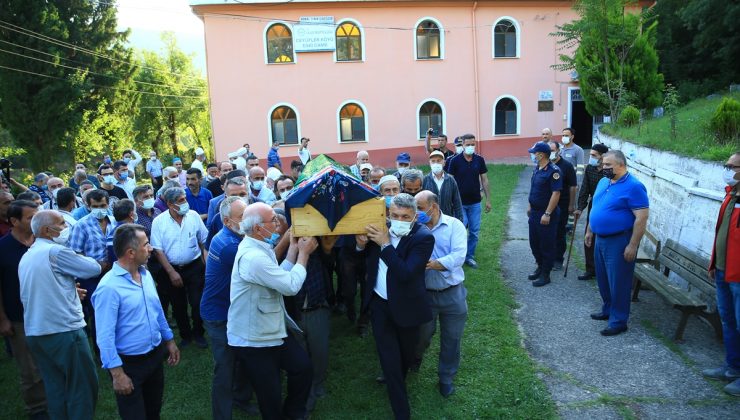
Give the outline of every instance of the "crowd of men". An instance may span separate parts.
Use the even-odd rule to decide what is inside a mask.
[[[405,379],[409,371],[417,371],[439,325],[438,392],[445,398],[454,393],[467,311],[464,265],[477,269],[475,255],[483,211],[490,212],[492,205],[486,166],[472,134],[457,137],[454,151],[448,149],[445,135],[433,139],[430,132],[425,140],[428,157],[429,174],[414,168],[409,153],[399,153],[394,172],[372,164],[369,152],[359,151],[349,172],[374,188],[386,202],[387,226],[366,226],[362,235],[293,237],[285,213],[285,204],[311,155],[308,138],[301,139],[299,155],[284,172],[277,142],[270,150],[265,168],[246,144],[223,162],[209,163],[200,147],[187,171],[178,157],[166,168],[151,151],[145,167],[147,181],[134,179],[142,155],[130,149],[117,161],[106,155],[92,176],[81,162],[67,183],[52,174],[38,173],[29,187],[4,177],[0,197],[0,303],[0,333],[7,338],[20,372],[21,392],[31,418],[92,419],[98,396],[97,364],[108,371],[122,419],[158,418],[164,394],[164,363],[178,365],[182,347],[210,348],[215,363],[211,388],[212,418],[230,420],[234,406],[270,419],[305,418],[326,393],[331,313],[344,314],[363,338],[372,330],[382,371],[377,381],[386,385],[392,411],[397,419],[411,418]],[[530,277],[536,287],[551,283],[550,271],[563,269],[569,214],[577,218],[587,209],[585,244],[588,270],[579,279],[597,279],[604,307],[591,318],[610,321],[602,335],[617,335],[627,330],[630,285],[636,252],[649,212],[645,187],[628,172],[623,153],[594,144],[588,162],[583,162],[583,150],[573,143],[574,130],[566,128],[561,143],[552,139],[550,130],[543,130],[543,140],[529,149],[534,165],[529,203],[530,244],[538,267]],[[738,271],[732,255],[738,251],[737,180],[740,176],[740,154],[728,161],[728,198],[720,215],[712,275],[723,284],[723,321],[738,315]],[[729,356],[724,370],[711,371],[712,377],[736,380],[740,372],[737,324],[724,333]],[[282,397],[281,370],[287,373],[287,396]],[[167,318],[170,312],[180,337],[177,341]],[[9,192],[11,185],[23,191],[15,197]]]

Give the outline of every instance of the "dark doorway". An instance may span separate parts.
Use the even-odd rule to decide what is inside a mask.
[[[592,145],[593,122],[593,118],[586,109],[585,102],[583,101],[573,101],[571,105],[571,126],[575,131],[575,143],[584,149],[590,149]]]

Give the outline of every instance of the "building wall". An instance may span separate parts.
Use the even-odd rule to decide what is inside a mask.
[[[352,162],[358,150],[370,150],[372,164],[392,166],[398,152],[409,151],[414,162],[426,162],[422,141],[417,138],[417,109],[426,99],[434,98],[443,105],[445,112],[445,131],[450,138],[470,132],[482,140],[479,151],[487,159],[526,155],[526,149],[538,138],[542,127],[551,127],[556,134],[567,124],[568,86],[575,86],[569,75],[552,70],[549,66],[557,62],[556,41],[548,35],[556,26],[575,18],[569,2],[499,2],[478,6],[474,12],[471,2],[420,4],[416,3],[322,4],[297,3],[281,7],[262,5],[194,6],[194,11],[204,19],[213,129],[217,157],[221,159],[247,141],[258,157],[265,158],[269,147],[269,113],[277,104],[290,104],[299,116],[299,136],[311,137],[312,153],[328,153],[340,161]],[[332,52],[298,53],[294,64],[265,64],[264,33],[272,18],[290,20],[319,15],[334,16],[336,22],[351,17],[364,28],[365,61],[336,63]],[[423,17],[432,17],[440,22],[444,31],[444,60],[415,60],[413,27]],[[365,106],[368,142],[339,143],[337,121],[340,104],[353,99]],[[502,16],[512,17],[519,26],[520,58],[492,58],[493,25]],[[495,99],[506,95],[514,97],[519,105],[519,132],[515,135],[493,136],[493,118]],[[553,91],[554,111],[537,112],[538,93],[541,89]],[[286,163],[297,155],[297,146],[282,146],[280,153]],[[255,22],[254,16],[265,18]]]

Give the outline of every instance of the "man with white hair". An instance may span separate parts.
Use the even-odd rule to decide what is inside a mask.
[[[244,146],[236,151],[228,154],[228,156],[235,168],[245,171],[247,167],[246,156],[248,153],[248,151]]]
[[[206,159],[205,151],[201,147],[195,148],[195,160],[191,163],[190,168],[195,168],[201,170],[201,175],[205,176],[206,172],[203,163]]]
[[[50,197],[48,201],[44,202],[43,209],[51,209],[56,210],[58,209],[58,205],[56,201],[56,195],[60,189],[64,187],[64,183],[62,179],[57,177],[48,177],[46,184],[47,188],[47,192]]]
[[[238,248],[231,277],[230,304],[228,311],[227,332],[228,343],[234,350],[239,361],[243,363],[258,400],[262,417],[266,419],[291,418],[304,418],[312,381],[312,366],[306,351],[302,349],[293,336],[287,333],[286,324],[293,329],[300,331],[286,311],[282,295],[293,296],[299,292],[306,278],[306,268],[310,254],[317,248],[318,244],[315,238],[297,238],[292,240],[285,259],[279,266],[273,249],[279,240],[278,221],[275,211],[263,202],[247,206],[239,229],[246,235]],[[287,393],[285,401],[281,401],[282,388],[280,370],[287,371]]]
[[[361,178],[360,166],[364,163],[369,163],[369,154],[366,150],[362,150],[357,153],[356,158],[356,163],[350,167],[351,173],[357,177],[357,178]]]
[[[47,191],[47,182],[50,176],[42,172],[35,175],[33,184],[28,187],[28,190],[32,191],[40,195],[43,203],[47,202],[50,198],[46,191]]]
[[[168,166],[163,169],[163,178],[165,182],[169,180],[173,180],[178,182],[179,184],[180,182],[179,175],[177,169],[173,166]],[[183,186],[182,183],[181,186]]]
[[[98,393],[98,379],[86,333],[81,303],[76,288],[75,279],[97,277],[101,271],[101,266],[92,258],[77,254],[73,250],[62,245],[66,240],[67,226],[61,214],[53,210],[42,210],[35,214],[31,221],[31,228],[36,239],[19,263],[20,294],[24,309],[24,324],[28,347],[43,377],[49,413],[52,418],[93,419]]]
[[[274,187],[277,180],[284,174],[280,170],[274,167],[269,167],[266,173],[265,186],[270,189],[274,191]]]

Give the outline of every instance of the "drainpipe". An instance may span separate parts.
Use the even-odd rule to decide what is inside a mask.
[[[476,138],[480,141],[481,140],[480,133],[480,111],[479,88],[478,63],[477,42],[476,10],[478,2],[474,1],[471,13],[471,28],[473,39],[473,52],[474,64],[473,69],[475,101],[475,118],[476,122],[475,131]],[[479,153],[483,152],[480,149]],[[478,148],[482,149],[482,147]]]

